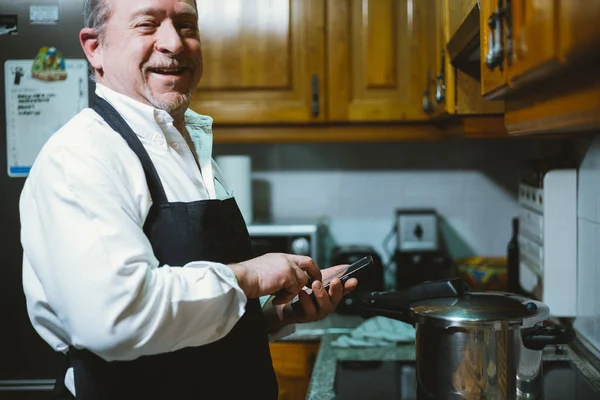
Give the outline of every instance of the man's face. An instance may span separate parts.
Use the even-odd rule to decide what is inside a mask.
[[[110,0],[111,14],[106,25],[104,37],[100,44],[102,69],[98,81],[115,90],[139,101],[170,112],[187,108],[192,94],[202,75],[202,57],[198,26],[198,17],[193,0],[138,0],[134,1]]]

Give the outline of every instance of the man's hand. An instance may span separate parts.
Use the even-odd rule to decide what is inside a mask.
[[[318,267],[310,257],[297,255],[278,253],[270,253],[253,259],[239,263],[229,265],[236,277],[240,286],[248,298],[255,298],[266,295],[274,295],[273,305],[289,303],[302,289],[308,283],[309,279],[321,280],[321,272]]]
[[[269,331],[275,330],[285,325],[293,323],[301,323],[321,320],[331,313],[334,312],[343,296],[348,294],[354,290],[358,284],[357,278],[351,278],[344,283],[343,288],[340,279],[334,278],[331,283],[328,291],[324,289],[320,281],[313,282],[311,290],[315,295],[317,305],[305,290],[301,290],[298,294],[299,299],[298,301],[299,307],[292,308],[291,303],[283,304],[271,304],[271,299],[266,303],[263,309],[266,318]],[[339,270],[349,265],[345,264],[322,270],[322,276],[326,278],[335,275]]]

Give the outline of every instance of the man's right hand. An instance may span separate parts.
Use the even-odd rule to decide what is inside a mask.
[[[239,263],[229,265],[236,277],[240,286],[248,298],[255,298],[267,295],[275,295],[273,302],[275,305],[288,303],[306,286],[310,279],[317,280],[322,280],[321,272],[311,257],[298,255],[279,253],[270,253],[259,257]]]

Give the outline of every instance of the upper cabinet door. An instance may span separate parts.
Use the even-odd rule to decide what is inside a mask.
[[[445,0],[447,5],[447,21],[449,33],[449,37],[453,37],[459,27],[464,21],[467,16],[472,9],[477,6],[478,0]]]
[[[435,12],[425,1],[405,0],[327,0],[327,37],[328,59],[327,65],[328,97],[328,115],[330,121],[389,121],[425,119],[429,116],[423,109],[423,94],[430,85],[435,73],[431,68],[428,55],[433,45],[433,27],[428,22],[428,13]]]
[[[503,50],[498,62],[494,61],[495,56],[494,53],[497,49],[506,49],[506,20],[503,18],[497,21],[495,16],[497,10],[498,0],[482,0],[480,4],[480,37],[481,93],[489,99],[504,93],[508,88],[506,72],[506,58]],[[498,40],[501,40],[502,46],[494,46]]]
[[[511,85],[516,86],[542,77],[560,65],[557,52],[557,35],[558,9],[556,0],[511,0],[508,12],[510,16],[510,24],[512,28],[512,54],[508,54],[508,75]]]
[[[565,0],[560,3],[559,18],[559,50],[561,58],[567,62],[579,57],[597,53],[600,43],[600,2],[587,0]]]
[[[190,107],[199,113],[212,116],[216,123],[253,123],[322,121],[325,115],[323,104],[324,84],[324,24],[325,6],[323,0],[198,0],[198,6],[204,65],[203,77],[195,93]]]
[[[429,55],[429,62],[432,73],[431,81],[432,89],[426,91],[425,95],[431,96],[433,105],[433,110],[430,115],[432,117],[447,114],[449,101],[448,96],[449,92],[454,94],[453,87],[453,70],[446,49],[447,38],[445,29],[444,10],[445,3],[440,0],[419,0],[427,3],[427,7],[431,10],[428,25],[433,27],[430,32],[433,36],[431,39],[431,49]],[[454,106],[454,102],[450,105]]]

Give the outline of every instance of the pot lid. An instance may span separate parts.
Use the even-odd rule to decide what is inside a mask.
[[[531,327],[549,317],[549,308],[543,303],[522,297],[506,293],[494,292],[474,293],[459,297],[432,298],[411,303],[410,308],[413,319],[420,324],[431,324],[442,327],[461,326],[478,326],[493,325],[497,323],[519,324],[526,328]]]

